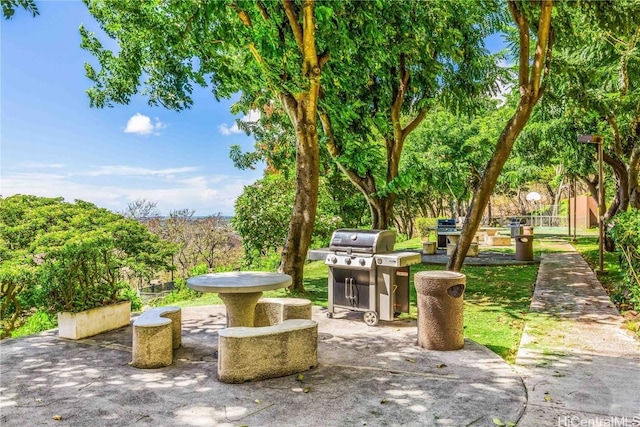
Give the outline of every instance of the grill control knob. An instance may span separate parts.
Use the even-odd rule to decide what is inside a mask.
[[[350,258],[345,258],[345,263],[348,265],[350,265],[352,261],[351,260]]]
[[[365,263],[365,259],[361,258],[359,261],[359,264],[362,266],[364,266],[366,262]]]
[[[333,256],[331,259],[331,262],[334,264],[336,264],[338,260],[337,261],[337,257]]]
[[[376,261],[377,264],[382,264],[383,260],[381,258],[377,258]]]

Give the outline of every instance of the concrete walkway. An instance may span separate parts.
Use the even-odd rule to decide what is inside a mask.
[[[222,384],[217,379],[217,332],[225,326],[224,306],[183,308],[183,346],[176,351],[173,366],[159,369],[140,370],[130,366],[132,330],[127,327],[87,339],[72,341],[58,338],[55,330],[28,337],[0,342],[2,365],[0,380],[0,426],[8,426],[109,426],[306,426],[495,426],[493,419],[515,422],[522,414],[527,399],[524,385],[514,369],[485,347],[466,339],[463,350],[448,352],[427,351],[417,346],[416,323],[409,321],[381,322],[378,327],[365,326],[361,312],[344,311],[329,320],[325,310],[314,306],[314,319],[319,322],[318,367],[302,374],[241,384]]]
[[[549,254],[542,259],[533,299],[515,365],[527,386],[528,400],[526,410],[518,425],[523,427],[552,426],[640,426],[640,343],[622,328],[623,320],[587,263],[565,242],[562,252]]]

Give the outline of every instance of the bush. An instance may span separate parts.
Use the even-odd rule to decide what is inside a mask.
[[[202,294],[187,287],[186,280],[181,278],[179,278],[174,280],[174,290],[167,295],[161,298],[156,299],[151,302],[151,305],[156,306],[163,306],[172,304],[176,302],[190,300],[198,297]]]
[[[134,279],[152,277],[155,272],[172,268],[168,261],[176,249],[170,244],[160,240],[139,223],[78,199],[73,203],[67,203],[61,198],[42,198],[34,196],[15,195],[7,198],[0,197],[0,283],[2,290],[0,297],[0,338],[6,337],[32,313],[38,311],[45,311],[51,314],[61,311],[76,312],[109,304],[138,296],[131,292],[128,282]],[[137,307],[135,299],[132,304]]]
[[[617,215],[611,221],[612,226],[609,232],[616,245],[616,249],[621,257],[621,264],[625,277],[624,282],[620,284],[620,288],[619,292],[628,300],[634,309],[640,310],[640,210],[634,209]]]
[[[38,311],[27,318],[24,324],[20,327],[16,329],[11,333],[11,337],[14,338],[30,335],[43,331],[53,329],[57,327],[57,315],[47,313],[43,311]]]
[[[434,232],[432,228],[436,227],[437,223],[437,218],[432,218],[418,217],[415,222],[416,227],[421,238],[428,240]]]
[[[136,312],[141,311],[143,306],[143,302],[140,296],[136,290],[132,288],[130,284],[126,284],[126,286],[122,292],[122,299],[131,301],[131,311]]]

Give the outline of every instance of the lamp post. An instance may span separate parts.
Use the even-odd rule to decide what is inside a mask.
[[[603,262],[604,238],[604,216],[605,212],[604,195],[603,172],[603,137],[596,135],[578,135],[578,142],[590,143],[594,143],[598,145],[598,167],[599,171],[598,178],[599,196],[598,194],[599,220],[599,266],[598,273],[604,273]]]

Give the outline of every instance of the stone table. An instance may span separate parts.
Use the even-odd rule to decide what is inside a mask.
[[[268,272],[244,271],[238,272],[214,273],[192,277],[187,280],[187,287],[197,291],[218,293],[227,310],[227,327],[245,326],[254,327],[254,314],[256,305],[265,290],[273,290],[290,286],[292,279],[290,275]]]

